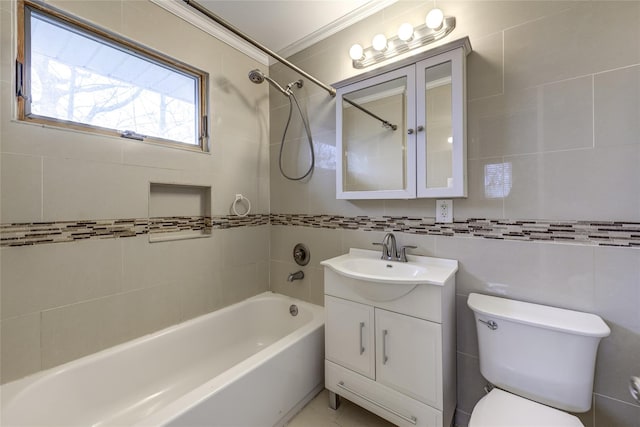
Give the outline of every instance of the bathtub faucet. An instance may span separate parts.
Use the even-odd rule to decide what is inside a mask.
[[[288,282],[292,282],[295,280],[302,280],[304,277],[304,272],[300,270],[301,271],[299,271],[292,273],[289,274],[287,280]]]

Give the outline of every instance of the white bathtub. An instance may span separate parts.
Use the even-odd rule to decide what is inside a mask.
[[[323,387],[324,329],[323,308],[284,296],[267,292],[237,304],[66,364],[2,386],[1,426],[266,426],[283,425]],[[291,304],[297,305],[300,314],[293,316],[288,311]]]

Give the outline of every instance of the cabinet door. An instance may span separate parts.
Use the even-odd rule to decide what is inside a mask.
[[[337,93],[336,114],[336,198],[341,199],[400,199],[415,198],[416,193],[415,170],[416,166],[415,149],[415,69],[413,65],[377,76],[340,88]]]
[[[438,409],[442,410],[442,338],[441,325],[439,324],[380,309],[375,309],[376,335],[376,381]]]
[[[325,295],[325,349],[326,359],[373,379],[375,378],[375,365],[374,360],[375,356],[374,339],[374,311],[373,307]]]
[[[466,130],[465,109],[466,105],[465,66],[465,53],[463,48],[457,49],[416,63],[417,107],[417,129],[421,130],[417,135],[417,197],[467,197],[466,162]]]

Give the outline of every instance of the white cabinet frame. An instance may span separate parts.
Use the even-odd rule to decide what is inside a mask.
[[[337,89],[336,110],[336,199],[398,199],[467,197],[466,120],[466,56],[472,51],[469,39],[465,37],[374,71],[348,79],[334,85]],[[405,184],[404,189],[392,190],[344,191],[344,177],[346,164],[345,159],[343,135],[343,95],[375,85],[406,76],[407,83],[405,123],[398,123],[398,131],[406,133]],[[427,188],[426,181],[427,166],[425,161],[427,145],[425,119],[426,102],[425,89],[425,70],[429,67],[448,62],[451,61],[452,99],[452,185],[448,187]]]

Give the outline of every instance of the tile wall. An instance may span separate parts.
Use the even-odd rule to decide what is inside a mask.
[[[204,154],[121,139],[41,127],[15,121],[13,81],[15,1],[0,2],[1,61],[0,72],[1,201],[0,221],[4,238],[13,233],[16,242],[29,240],[26,234],[53,233],[52,243],[10,247],[6,240],[0,250],[1,270],[0,353],[0,381],[6,382],[197,316],[269,289],[269,194],[268,93],[265,85],[251,85],[245,76],[249,70],[260,67],[259,63],[147,1],[49,1],[54,6],[209,72],[211,152]],[[149,216],[150,182],[188,184],[211,188],[212,233],[209,238],[150,243],[147,233],[157,225]],[[241,193],[251,200],[253,214],[264,214],[264,220],[245,227],[226,228],[235,193]],[[159,226],[182,227],[181,221],[168,220]]]
[[[457,1],[439,0],[436,5],[457,18],[457,27],[442,43],[469,35],[473,51],[468,57],[468,152],[469,198],[454,201],[454,218],[460,221],[477,218],[514,223],[518,220],[548,222],[624,222],[635,228],[640,218],[640,1]],[[603,317],[613,331],[599,349],[592,411],[579,416],[587,427],[640,427],[640,408],[627,391],[628,377],[640,373],[640,250],[636,247],[603,247],[586,241],[569,243],[501,240],[459,235],[420,235],[401,231],[396,233],[400,243],[417,245],[416,253],[455,259],[461,263],[457,278],[458,336],[458,425],[465,426],[486,382],[479,373],[474,321],[465,301],[469,292],[481,292],[596,313]],[[287,100],[278,93],[271,92],[271,217],[300,218],[316,215],[429,218],[436,216],[434,200],[384,201],[348,201],[335,199],[335,102],[322,90],[309,82],[299,92],[311,121],[318,162],[312,178],[303,184],[285,181],[277,171],[278,146],[288,111]],[[384,233],[356,226],[354,230],[315,228],[312,224],[290,221],[271,226],[271,289],[321,303],[323,280],[318,261],[347,251],[349,247],[371,248],[371,242],[380,241]],[[420,23],[433,3],[402,1],[288,58],[322,81],[333,83],[358,74],[351,66],[348,51],[353,42],[368,46],[373,35],[381,31],[391,36],[402,22]],[[300,241],[310,246],[312,260],[304,281],[291,284],[285,281],[287,274],[298,269],[290,255],[293,245]],[[286,142],[302,147],[287,154],[284,164],[288,171],[302,170],[308,160],[303,133],[294,128]],[[506,197],[490,199],[485,192],[485,166],[501,164]],[[298,78],[279,63],[270,68],[271,76],[282,83]]]

